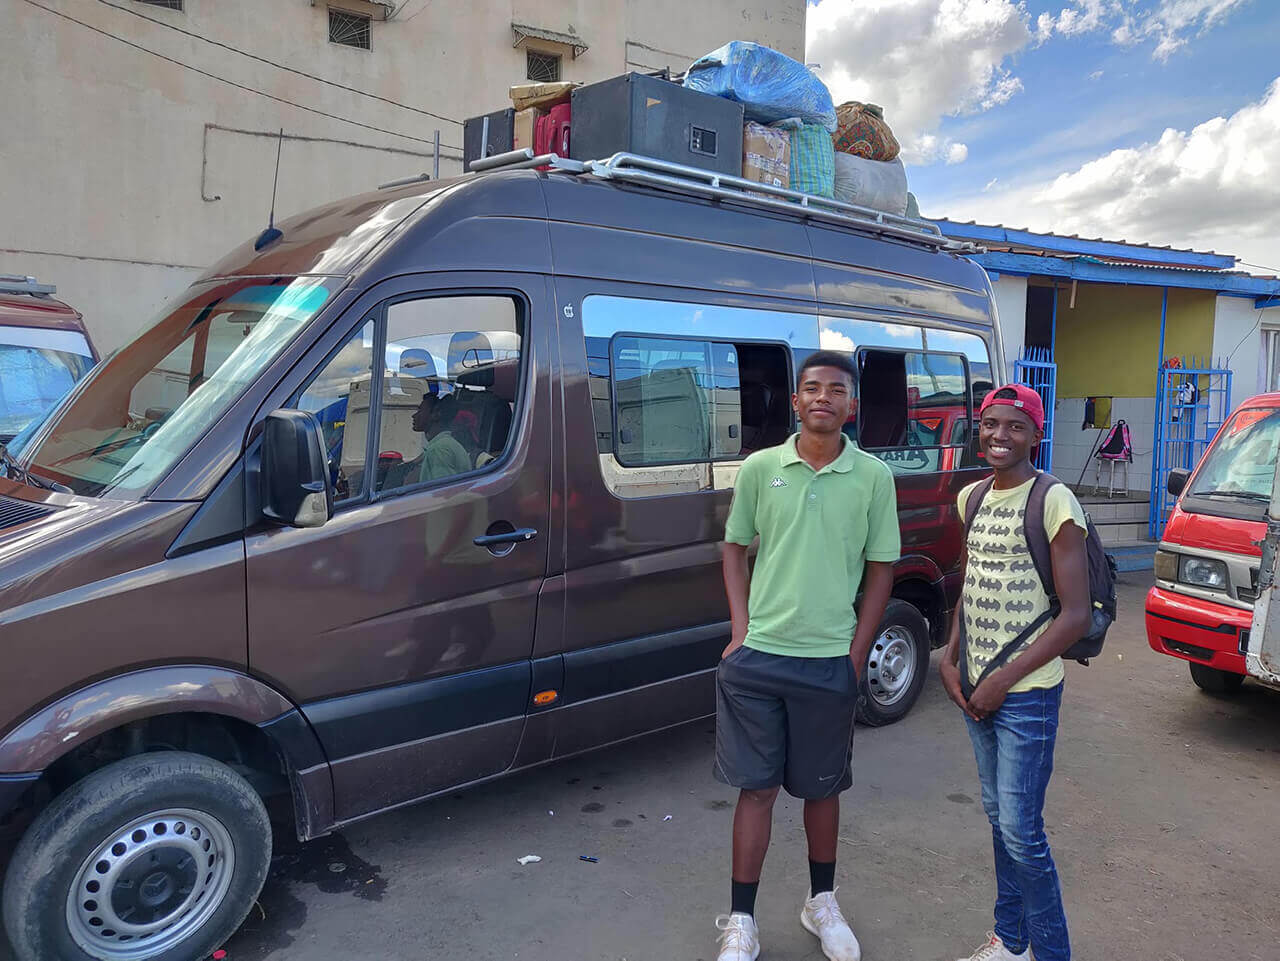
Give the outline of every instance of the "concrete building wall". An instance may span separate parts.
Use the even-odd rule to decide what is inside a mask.
[[[1055,356],[1058,363],[1058,393],[1061,398],[1096,396],[1127,397],[1154,397],[1160,338],[1162,289],[1154,287],[1079,283],[1074,308],[1070,306],[1070,289],[1058,290],[1057,337]],[[1170,288],[1165,339],[1165,356],[1208,357],[1212,350],[1216,298],[1213,292]]]
[[[1025,337],[1025,325],[1027,294],[1027,278],[1001,275],[993,281],[993,289],[1003,345],[1006,378],[1015,379],[1014,364],[1022,354]]]
[[[1280,312],[1260,310],[1254,306],[1254,299],[1219,295],[1216,300],[1213,345],[1213,357],[1232,371],[1231,405],[1233,409],[1249,397],[1267,390],[1266,376],[1267,368],[1264,347],[1265,322],[1272,319],[1268,315]],[[1273,322],[1280,322],[1280,316],[1276,316]]]
[[[576,60],[565,48],[538,42],[533,46],[562,55],[562,79],[592,81],[634,69],[685,68],[692,59],[732,39],[756,40],[803,58],[805,0],[712,0],[694,5],[675,0],[480,0],[465,4],[402,0],[391,19],[370,23],[370,51],[328,43],[328,7],[320,0],[186,0],[182,12],[126,0],[0,0],[7,27],[0,37],[0,166],[0,272],[36,275],[82,312],[102,350],[118,347],[210,262],[266,225],[280,128],[284,129],[276,216],[284,217],[332,199],[368,190],[388,180],[432,170],[434,130],[441,130],[441,175],[461,172],[462,119],[505,106],[509,86],[526,80],[526,50],[513,48],[513,22],[576,35],[590,48]],[[378,9],[364,0],[345,0],[346,9]]]

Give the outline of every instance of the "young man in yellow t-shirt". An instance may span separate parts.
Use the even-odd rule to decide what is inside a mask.
[[[1091,623],[1086,545],[1087,522],[1077,500],[1065,484],[1054,484],[1044,495],[1044,531],[1050,542],[1053,585],[1042,585],[1028,549],[1024,527],[1028,499],[1038,473],[1030,461],[1035,447],[1043,440],[1044,414],[1041,397],[1027,385],[1011,385],[989,393],[980,410],[979,443],[994,476],[967,532],[964,588],[940,670],[947,693],[964,712],[977,761],[984,809],[992,825],[997,889],[994,930],[967,961],[1029,961],[1029,948],[1037,961],[1070,961],[1070,946],[1059,880],[1044,830],[1043,805],[1051,772],[1064,679],[1061,655],[1087,632]],[[1052,608],[1050,593],[1056,595],[1061,611],[999,667],[983,677],[990,662]],[[965,488],[959,496],[960,517],[969,517],[970,499],[986,486],[983,481]],[[967,698],[961,671],[975,687]],[[963,630],[966,663],[959,663]]]

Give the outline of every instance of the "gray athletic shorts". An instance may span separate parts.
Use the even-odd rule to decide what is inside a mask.
[[[742,646],[720,662],[718,669],[715,778],[735,788],[758,790],[781,786],[794,797],[818,801],[844,791],[852,785],[851,762],[854,712],[857,696],[857,681],[850,657],[806,658],[768,654]]]

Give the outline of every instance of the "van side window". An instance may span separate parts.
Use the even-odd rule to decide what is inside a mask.
[[[364,494],[364,477],[367,449],[367,431],[368,385],[372,371],[374,323],[371,319],[357,329],[304,388],[295,404],[296,408],[315,414],[321,425],[328,454],[330,473],[338,502],[359,498]],[[364,417],[354,415],[363,402]]]
[[[509,446],[520,381],[523,324],[519,305],[510,296],[427,297],[393,303],[387,307],[385,372],[382,379],[375,490],[383,493],[442,481],[486,468],[504,455]]]
[[[929,473],[956,468],[966,441],[972,417],[969,376],[964,358],[958,354],[923,351],[901,351],[866,349],[859,351],[859,399],[854,433],[860,446],[884,460],[897,473]]]

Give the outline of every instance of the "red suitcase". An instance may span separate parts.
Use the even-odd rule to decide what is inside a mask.
[[[551,153],[563,158],[568,158],[570,147],[571,104],[565,103],[551,108],[546,116],[538,118],[535,130],[535,155]]]

